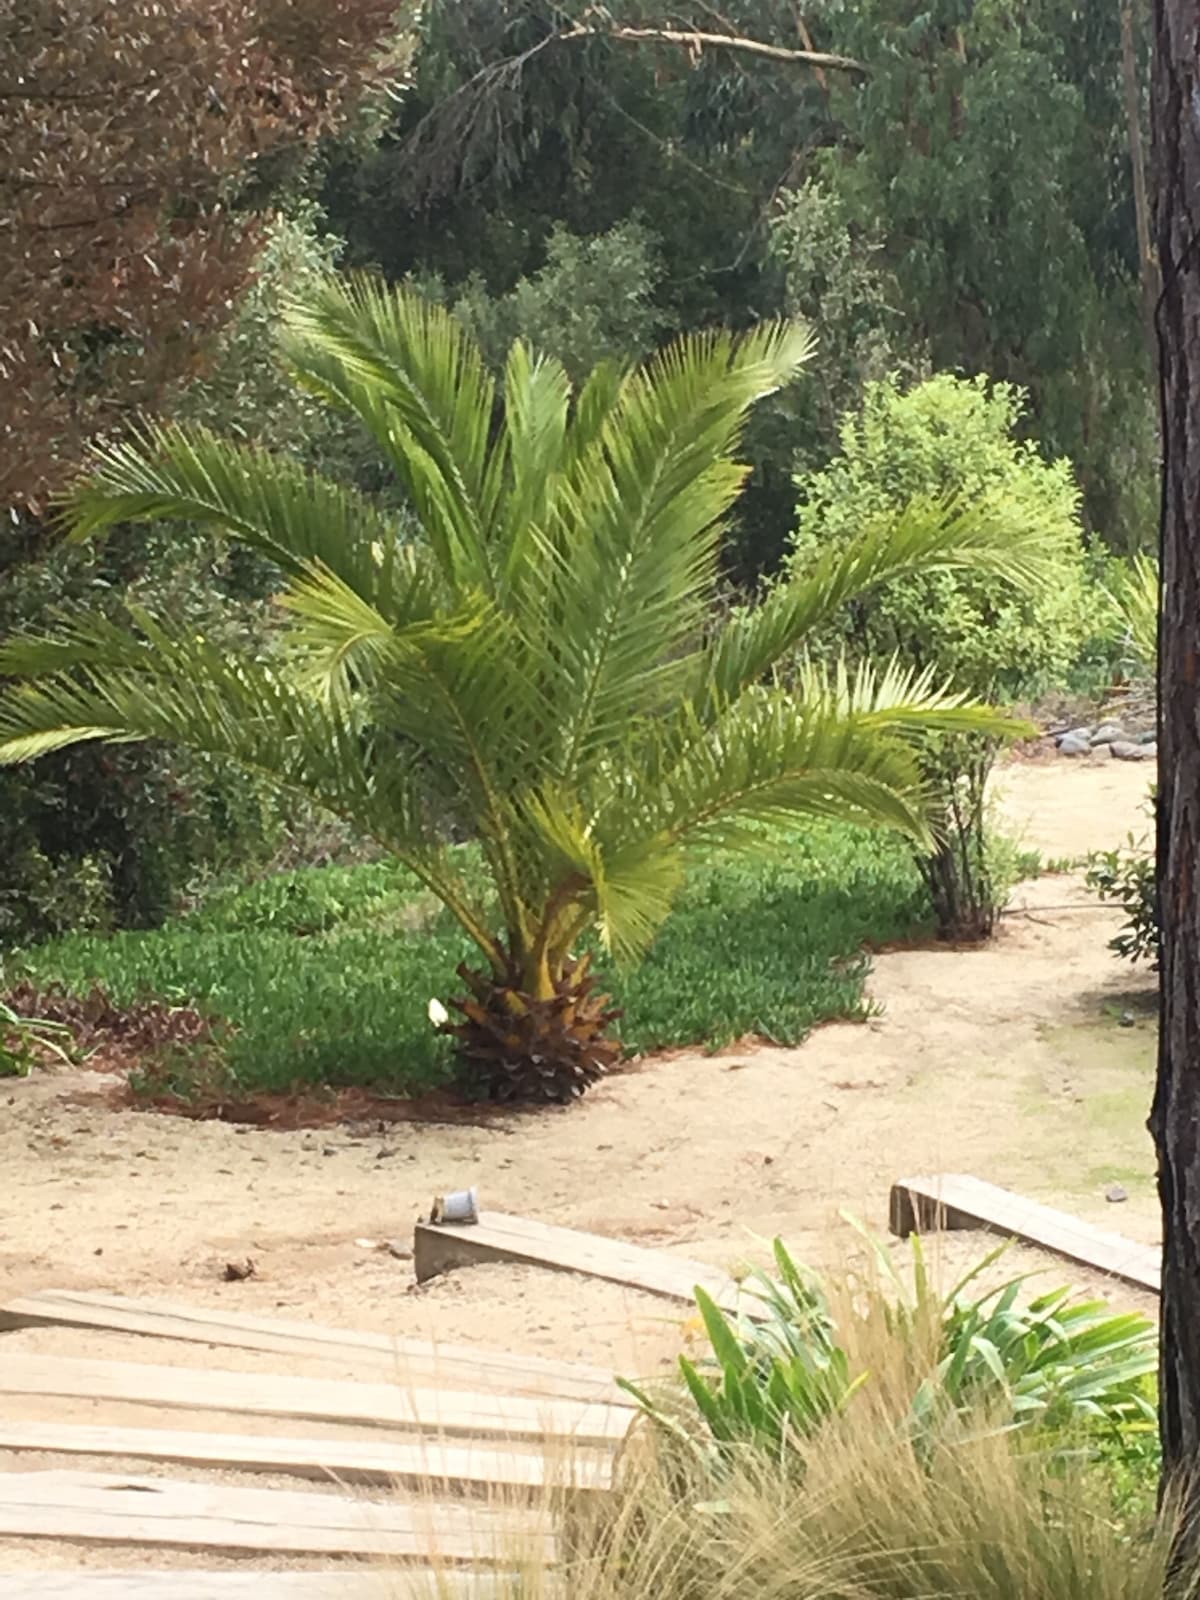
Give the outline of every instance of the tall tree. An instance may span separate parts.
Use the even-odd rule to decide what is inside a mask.
[[[375,67],[376,48],[397,12],[397,0],[133,0],[109,6],[90,0],[0,0],[0,503],[36,506],[93,430],[160,400],[166,384],[192,370],[201,342],[229,313],[261,241],[246,199],[265,162],[310,145],[329,129]]]
[[[1157,181],[1156,231],[1163,286],[1157,311],[1164,456],[1161,535],[1160,717],[1157,863],[1161,916],[1161,1004],[1158,1078],[1151,1125],[1157,1149],[1164,1234],[1161,1340],[1161,1430],[1165,1481],[1183,1484],[1191,1497],[1182,1537],[1186,1553],[1200,1550],[1200,1104],[1200,121],[1196,108],[1200,67],[1200,22],[1194,0],[1154,0],[1155,54],[1152,85],[1154,158]]]
[[[736,572],[746,578],[778,561],[791,526],[793,452],[800,446],[805,470],[822,467],[836,447],[836,416],[860,396],[843,392],[824,413],[813,397],[838,352],[862,352],[884,323],[896,336],[867,377],[932,365],[1012,381],[1030,392],[1031,421],[1049,456],[1069,455],[1083,487],[1088,524],[1116,546],[1141,547],[1155,518],[1153,389],[1138,302],[1138,254],[1119,0],[1083,7],[1075,0],[940,0],[934,6],[891,0],[724,0],[718,9],[698,0],[657,7],[630,0],[426,0],[412,87],[373,150],[357,142],[336,161],[326,194],[331,219],[357,259],[379,263],[390,277],[433,268],[453,284],[478,271],[495,294],[538,268],[555,226],[590,235],[635,217],[657,233],[663,269],[655,299],[664,333],[799,310],[818,326],[822,351],[802,386],[757,414],[746,443],[755,471],[734,532]],[[1136,93],[1144,88],[1145,28],[1135,5],[1128,34]],[[847,293],[844,239],[853,278],[872,266],[883,296]],[[815,63],[811,54],[840,57],[838,70]],[[795,302],[785,277],[808,280]]]

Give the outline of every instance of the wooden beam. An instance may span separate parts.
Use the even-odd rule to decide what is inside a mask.
[[[266,1472],[346,1482],[403,1483],[431,1487],[438,1492],[455,1489],[525,1492],[560,1487],[573,1490],[604,1490],[612,1487],[612,1453],[569,1449],[556,1461],[553,1451],[474,1442],[452,1445],[422,1440],[380,1441],[374,1439],[302,1438],[145,1428],[36,1422],[0,1422],[0,1451],[35,1451],[67,1455],[137,1459],[243,1472]]]
[[[402,1584],[384,1571],[344,1564],[329,1572],[257,1572],[179,1570],[155,1572],[138,1569],[121,1572],[72,1571],[0,1573],[0,1600],[409,1600],[427,1593],[429,1600],[449,1600],[452,1595],[471,1600],[506,1600],[514,1591],[513,1579],[502,1576],[405,1567]]]
[[[47,1289],[0,1305],[0,1331],[35,1326],[78,1327],[351,1363],[371,1372],[382,1372],[400,1380],[431,1380],[439,1386],[459,1386],[623,1404],[630,1403],[604,1369],[513,1353],[331,1328],[303,1322],[259,1317],[165,1301],[132,1299],[92,1292]]]
[[[498,1564],[553,1560],[553,1544],[538,1514],[469,1502],[356,1500],[340,1494],[248,1488],[164,1479],[53,1471],[32,1473],[0,1472],[0,1536],[261,1553],[382,1556],[426,1562],[436,1560]]]
[[[487,1212],[473,1225],[417,1223],[414,1242],[414,1269],[419,1283],[455,1268],[485,1262],[510,1261],[593,1276],[679,1302],[693,1304],[695,1286],[703,1286],[719,1304],[731,1309],[739,1301],[736,1281],[716,1269],[662,1251],[648,1249],[590,1233],[560,1227],[497,1212]]]
[[[890,1228],[900,1238],[916,1231],[981,1229],[1018,1239],[1106,1275],[1156,1293],[1160,1290],[1160,1251],[968,1175],[949,1174],[900,1180],[892,1187],[890,1199]]]
[[[69,1358],[6,1352],[0,1363],[0,1393],[110,1400],[177,1409],[219,1411],[426,1431],[441,1434],[616,1444],[624,1438],[634,1414],[631,1410],[592,1403],[331,1380]]]

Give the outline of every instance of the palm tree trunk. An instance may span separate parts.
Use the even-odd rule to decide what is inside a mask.
[[[1162,1296],[1160,1421],[1165,1483],[1186,1485],[1189,1501],[1179,1555],[1200,1553],[1200,1210],[1200,119],[1195,106],[1198,36],[1196,0],[1154,0],[1155,56],[1152,92],[1157,198],[1157,237],[1163,284],[1157,319],[1164,450],[1161,538],[1162,614],[1159,655],[1159,765],[1157,866],[1162,922],[1161,1001],[1158,1076],[1151,1122],[1157,1152],[1164,1235]]]

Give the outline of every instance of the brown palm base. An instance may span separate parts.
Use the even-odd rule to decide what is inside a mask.
[[[456,970],[470,992],[466,998],[448,1003],[463,1020],[443,1024],[440,1030],[456,1039],[465,1083],[471,1092],[493,1101],[566,1103],[578,1097],[620,1059],[620,1044],[608,1030],[622,1014],[607,995],[595,993],[596,980],[589,974],[587,956],[567,967],[550,998],[537,1000],[516,986],[497,982],[491,971],[479,972],[462,965]]]

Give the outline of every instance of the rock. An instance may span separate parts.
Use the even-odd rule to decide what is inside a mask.
[[[1089,726],[1081,726],[1060,732],[1055,735],[1056,741],[1060,746],[1066,740],[1074,739],[1090,743],[1092,730]]]
[[[1108,743],[1102,743],[1091,747],[1091,755],[1094,760],[1098,759],[1102,761],[1111,759],[1112,753],[1112,746]]]
[[[1090,742],[1093,747],[1125,740],[1126,735],[1122,727],[1114,722],[1105,722],[1095,729],[1091,735]]]
[[[1060,741],[1058,747],[1058,753],[1065,757],[1079,757],[1088,755],[1091,750],[1090,741],[1082,734],[1073,732],[1064,736]]]
[[[1136,1026],[1136,1018],[1133,1012],[1126,1010],[1120,1014],[1119,1021],[1119,1026],[1126,1028],[1131,1028]]]
[[[1114,1183],[1109,1185],[1106,1191],[1106,1199],[1111,1203],[1121,1203],[1127,1200],[1128,1196],[1126,1189],[1120,1184]]]
[[[1142,731],[1134,736],[1134,742],[1145,745],[1156,743],[1157,731],[1154,727]]]
[[[1155,746],[1139,744],[1122,739],[1110,742],[1111,755],[1117,759],[1129,761],[1140,761],[1157,756]]]

